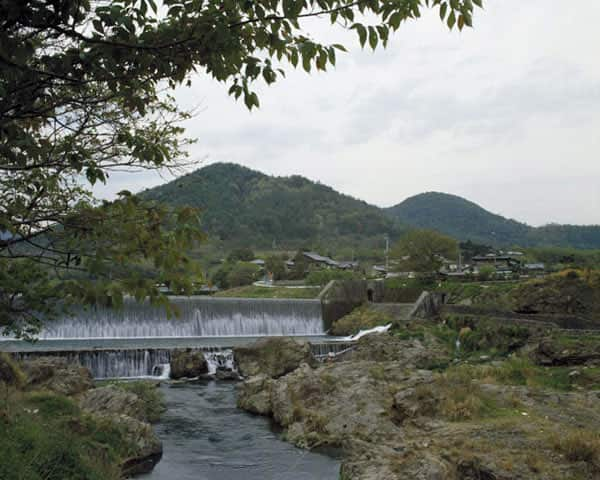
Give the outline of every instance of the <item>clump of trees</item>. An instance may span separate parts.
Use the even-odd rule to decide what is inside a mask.
[[[457,258],[458,252],[458,245],[455,239],[432,230],[420,230],[416,229],[409,232],[401,237],[391,250],[392,258],[397,259],[399,269],[405,271],[410,271],[422,273],[426,273],[437,272],[443,264],[444,259],[453,260]]]
[[[223,289],[249,285],[258,280],[260,268],[254,264],[248,262],[239,261],[235,262],[226,262],[212,275],[212,283]]]
[[[268,257],[265,261],[265,270],[267,273],[272,275],[272,279],[275,281],[285,279],[287,272],[285,264],[286,257],[284,256],[273,255]]]

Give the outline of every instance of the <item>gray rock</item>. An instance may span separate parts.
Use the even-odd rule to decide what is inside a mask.
[[[59,357],[53,357],[49,356],[28,360],[21,363],[22,369],[26,376],[26,389],[44,389],[65,395],[74,395],[85,391],[93,387],[93,381],[92,376],[89,370],[77,364],[68,363],[67,359]]]
[[[208,364],[204,355],[201,351],[189,349],[178,349],[171,352],[170,368],[171,366],[170,375],[171,379],[194,378],[206,374],[209,370]]]
[[[151,425],[146,421],[143,401],[133,393],[124,391],[114,386],[108,386],[92,389],[83,393],[79,397],[79,404],[81,408],[98,419],[116,424],[122,433],[124,439],[129,445],[129,457],[125,459],[121,467],[124,477],[150,472],[162,456],[162,444],[156,435]]]
[[[286,337],[272,337],[270,338],[263,338],[248,346],[234,348],[234,355],[238,368],[239,373],[245,377],[249,377],[262,374],[272,378],[277,378],[287,374],[298,368],[303,362],[312,365],[316,364],[311,352],[310,345],[306,342],[300,342],[292,338]]]
[[[80,395],[79,400],[80,407],[88,412],[102,414],[122,414],[145,422],[148,420],[145,415],[144,403],[138,396],[133,393],[125,391],[113,386],[107,386],[89,390]]]
[[[270,396],[270,392],[273,380],[265,375],[259,375],[251,378],[238,386],[237,391],[237,403],[238,407],[253,413],[261,415],[270,415],[272,411]]]
[[[217,368],[215,375],[215,379],[223,381],[237,381],[241,380],[239,373],[234,370],[223,368]]]
[[[110,420],[119,425],[124,432],[126,440],[131,444],[132,448],[131,455],[123,462],[122,467],[123,476],[127,477],[144,473],[150,472],[158,462],[162,456],[163,449],[160,441],[149,424],[125,415],[110,415]]]

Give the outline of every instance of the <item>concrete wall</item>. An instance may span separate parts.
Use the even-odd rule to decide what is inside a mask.
[[[422,292],[409,315],[412,318],[431,318],[439,315],[446,298],[446,294],[439,292],[429,292],[425,291]]]
[[[379,280],[367,280],[367,297],[370,302],[379,303],[384,302],[385,290],[385,285],[383,279]]]
[[[365,280],[333,280],[323,289],[319,296],[322,308],[322,316],[326,331],[330,328],[333,322],[349,313],[357,307],[368,301],[368,282]]]

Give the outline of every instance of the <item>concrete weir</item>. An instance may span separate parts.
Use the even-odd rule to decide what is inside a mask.
[[[215,371],[217,367],[230,367],[234,361],[232,349],[239,346],[247,345],[255,341],[257,337],[225,337],[227,338],[167,339],[127,339],[95,341],[83,340],[42,340],[33,344],[17,341],[8,341],[0,342],[0,350],[10,352],[17,360],[25,360],[39,357],[52,356],[65,358],[70,362],[79,364],[89,369],[95,379],[117,378],[164,377],[165,366],[170,364],[172,350],[185,349],[203,352],[211,369]],[[321,361],[353,346],[353,342],[338,340],[333,337],[316,336],[314,337],[294,337],[300,340],[309,341],[313,355]]]

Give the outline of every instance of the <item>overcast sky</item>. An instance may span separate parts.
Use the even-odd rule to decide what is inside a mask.
[[[189,152],[199,167],[215,162],[234,162],[274,175],[300,174],[380,206],[390,206],[423,191],[441,191],[463,196],[496,213],[535,225],[552,222],[590,224],[600,223],[600,0],[487,0],[484,11],[476,12],[474,29],[449,32],[440,22],[436,11],[401,26],[385,50],[361,51],[353,33],[330,29],[327,19],[304,24],[318,39],[343,41],[351,53],[338,55],[338,67],[323,74],[288,70],[287,78],[270,87],[259,88],[261,108],[251,113],[227,95],[227,87],[202,76],[194,77],[192,88],[181,88],[175,96],[183,107],[201,106],[201,112],[186,125],[188,135],[199,139]],[[125,188],[135,191],[172,179],[149,174],[115,175],[103,195]]]

